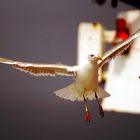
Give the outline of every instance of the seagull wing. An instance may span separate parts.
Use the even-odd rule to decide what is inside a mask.
[[[118,44],[107,51],[106,51],[102,57],[102,59],[98,64],[99,67],[101,67],[108,61],[116,56],[120,54],[128,48],[130,47],[134,40],[136,38],[140,36],[140,30],[139,30],[133,34],[127,39]]]
[[[8,59],[0,58],[0,63],[2,63],[10,65],[14,68],[19,69],[17,70],[23,71],[27,73],[31,74],[35,76],[49,76],[62,75],[71,76],[75,76],[76,72],[76,70],[77,66],[70,66],[59,64],[47,64],[33,63],[29,63],[17,61],[12,60]]]

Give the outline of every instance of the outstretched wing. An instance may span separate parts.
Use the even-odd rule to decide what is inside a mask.
[[[102,67],[106,62],[112,58],[113,58],[117,55],[121,54],[123,52],[128,48],[130,47],[134,40],[136,38],[140,36],[140,30],[139,30],[136,32],[127,39],[123,41],[117,45],[113,47],[107,51],[106,51],[102,57],[102,59],[98,64],[99,67]]]
[[[59,75],[74,76],[76,72],[76,66],[70,66],[59,64],[47,64],[33,63],[29,63],[16,61],[8,59],[0,58],[0,63],[2,63],[10,65],[14,68],[19,69],[17,70],[23,71],[27,73],[31,74],[35,76],[52,76]]]

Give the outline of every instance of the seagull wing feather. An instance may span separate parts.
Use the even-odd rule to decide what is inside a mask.
[[[70,76],[74,76],[76,72],[76,68],[78,67],[74,66],[70,66],[59,64],[47,64],[33,63],[29,63],[17,61],[12,60],[3,58],[0,58],[0,63],[2,63],[7,64],[12,66],[12,67],[24,72],[31,74],[35,76],[50,76],[61,75]]]
[[[99,67],[101,67],[108,61],[118,55],[122,53],[128,48],[129,48],[134,41],[134,39],[140,36],[140,30],[139,30],[133,34],[127,39],[118,44],[107,51],[106,51],[102,57],[102,59],[98,64]]]

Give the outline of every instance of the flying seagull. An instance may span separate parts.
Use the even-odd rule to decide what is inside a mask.
[[[86,119],[89,123],[91,119],[90,113],[87,106],[86,101],[95,99],[97,101],[99,109],[99,112],[102,118],[104,115],[103,110],[101,105],[100,104],[99,99],[101,99],[109,96],[109,94],[101,88],[98,84],[98,70],[109,60],[120,54],[128,48],[133,43],[134,39],[140,36],[140,30],[138,30],[138,31],[129,37],[129,38],[115,46],[109,50],[105,52],[103,56],[95,56],[94,54],[90,54],[87,59],[89,59],[87,63],[83,65],[70,66],[59,64],[50,64],[44,63],[46,64],[36,63],[32,63],[16,61],[8,59],[2,58],[0,58],[0,63],[11,65],[12,67],[24,72],[31,74],[35,76],[53,76],[57,75],[72,76],[74,77],[74,82],[66,87],[62,89],[55,91],[55,94],[60,97],[69,100],[74,101],[78,100],[79,101],[83,101],[86,114]]]

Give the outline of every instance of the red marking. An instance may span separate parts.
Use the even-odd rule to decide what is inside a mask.
[[[113,47],[114,46],[120,42],[128,38],[129,37],[129,33],[128,28],[127,28],[125,19],[121,18],[117,18],[119,19],[116,19],[116,32],[114,40],[112,43]]]
[[[90,112],[88,111],[86,111],[86,121],[89,122],[90,122],[91,118]]]
[[[140,80],[140,75],[139,78]]]

